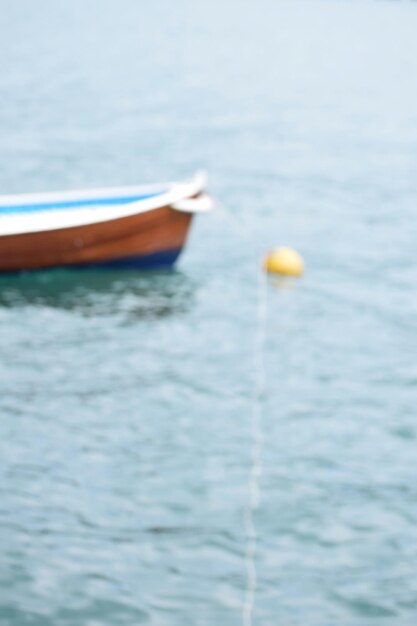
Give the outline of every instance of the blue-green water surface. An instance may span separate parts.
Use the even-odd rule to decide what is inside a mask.
[[[132,184],[187,177],[202,166],[210,171],[210,190],[227,209],[196,219],[186,250],[175,273],[55,272],[0,279],[0,626],[232,626],[241,624],[246,584],[248,480],[253,461],[258,362],[258,274],[261,255],[273,245],[292,245],[304,255],[308,272],[298,284],[268,284],[268,315],[264,350],[266,395],[262,400],[260,502],[253,516],[258,535],[254,626],[414,626],[417,622],[417,227],[417,2],[338,0],[124,1],[20,1],[0,3],[0,190],[4,193]]]

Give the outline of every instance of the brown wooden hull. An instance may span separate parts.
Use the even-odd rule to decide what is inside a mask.
[[[118,265],[151,267],[171,264],[184,245],[192,218],[192,214],[179,211],[167,206],[120,218],[74,227],[20,234],[4,235],[0,237],[0,272],[7,273],[46,268],[68,266],[82,266]]]

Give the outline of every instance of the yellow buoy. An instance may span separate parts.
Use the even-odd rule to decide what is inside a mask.
[[[298,252],[291,248],[285,247],[280,247],[268,253],[264,260],[264,269],[269,273],[279,274],[284,276],[299,277],[304,273],[304,263],[302,258]]]

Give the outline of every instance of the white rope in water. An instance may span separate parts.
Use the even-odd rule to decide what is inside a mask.
[[[257,588],[257,577],[256,560],[258,544],[258,535],[255,520],[255,514],[260,505],[261,493],[262,456],[264,436],[263,431],[263,405],[266,387],[264,352],[266,333],[267,311],[267,277],[260,267],[258,274],[257,321],[257,326],[255,336],[254,354],[255,382],[251,415],[251,435],[252,439],[251,462],[248,485],[249,496],[248,503],[245,513],[245,524],[247,545],[245,558],[246,564],[246,590],[243,608],[242,620],[243,626],[252,626],[256,592]]]
[[[260,257],[257,253],[255,261],[257,265],[257,315],[254,348],[254,365],[255,377],[250,418],[251,443],[249,475],[248,480],[248,500],[245,513],[246,553],[245,551],[246,582],[245,593],[242,610],[242,626],[252,626],[258,580],[257,575],[256,561],[258,544],[258,534],[255,519],[256,512],[260,506],[261,495],[262,456],[264,439],[263,430],[263,407],[266,388],[266,375],[264,354],[265,348],[268,306],[267,291],[267,276],[260,266]],[[221,213],[227,217],[252,244],[254,244],[253,232],[222,205]]]

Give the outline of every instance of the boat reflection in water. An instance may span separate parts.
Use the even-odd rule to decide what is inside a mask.
[[[18,276],[0,275],[0,307],[14,308],[35,307],[57,308],[74,311],[84,316],[113,316],[120,317],[122,323],[127,323],[140,319],[155,319],[184,313],[192,306],[194,290],[193,282],[184,274],[177,270],[171,271],[134,272],[119,270],[85,270],[81,272],[74,270],[54,270],[22,274]]]

